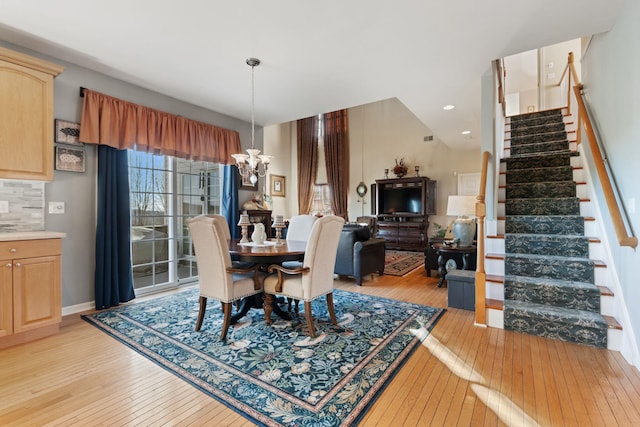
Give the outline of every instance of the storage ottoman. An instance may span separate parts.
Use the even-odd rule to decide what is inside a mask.
[[[475,271],[471,270],[454,270],[447,272],[446,276],[448,293],[448,306],[451,307],[474,311],[475,309]]]

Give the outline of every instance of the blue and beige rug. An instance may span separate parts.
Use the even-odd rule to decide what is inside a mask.
[[[317,338],[311,339],[306,333],[304,315],[291,321],[276,320],[270,328],[264,322],[262,310],[253,310],[238,324],[230,328],[227,343],[219,340],[222,317],[219,303],[211,300],[201,332],[194,332],[198,307],[198,288],[193,287],[181,292],[139,303],[134,303],[83,317],[91,323],[259,425],[272,426],[347,426],[356,424],[393,376],[437,322],[445,310],[436,308],[336,290],[334,300],[339,326],[330,325],[324,297],[313,302],[313,311],[318,329]]]

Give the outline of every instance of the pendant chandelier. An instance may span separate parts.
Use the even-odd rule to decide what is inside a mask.
[[[255,91],[254,86],[254,68],[262,62],[256,58],[249,58],[245,61],[251,68],[252,75],[251,100],[251,149],[246,150],[247,154],[241,153],[232,155],[236,162],[237,167],[241,176],[246,179],[248,178],[251,184],[255,185],[258,179],[258,176],[262,177],[266,176],[269,164],[273,156],[260,154],[260,150],[255,149],[255,116],[254,95]]]

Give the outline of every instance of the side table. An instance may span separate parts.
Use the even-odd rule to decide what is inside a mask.
[[[438,269],[440,277],[438,283],[438,287],[442,287],[446,278],[447,271],[453,269],[474,270],[476,267],[477,246],[462,247],[452,246],[447,246],[443,244],[434,244],[434,248],[436,251],[438,258]],[[462,265],[458,265],[458,261],[462,256]]]

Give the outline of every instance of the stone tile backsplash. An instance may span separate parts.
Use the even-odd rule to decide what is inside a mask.
[[[3,213],[0,208],[0,232],[12,232],[41,231],[45,229],[44,218],[45,199],[44,182],[40,181],[16,180],[8,180],[0,179],[0,202],[8,202],[8,213]]]

